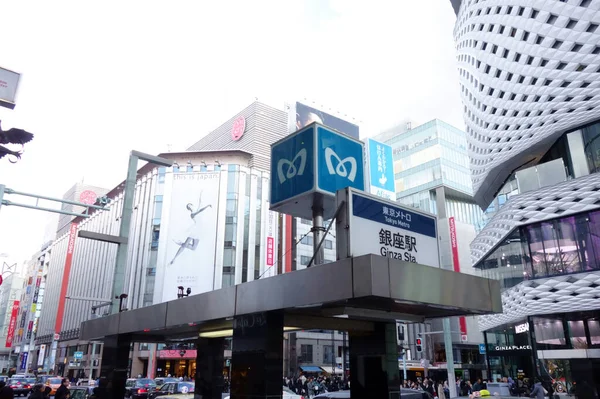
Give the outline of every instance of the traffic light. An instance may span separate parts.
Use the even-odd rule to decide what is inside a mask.
[[[416,338],[416,349],[418,353],[421,353],[423,349],[422,346],[422,339],[420,338]]]

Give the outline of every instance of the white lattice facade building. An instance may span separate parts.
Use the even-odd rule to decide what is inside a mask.
[[[458,17],[454,30],[461,95],[463,104],[475,198],[478,204],[493,215],[471,245],[471,260],[484,276],[501,280],[504,313],[480,317],[480,329],[486,333],[489,354],[497,363],[488,365],[492,373],[517,374],[507,360],[510,354],[513,363],[522,355],[541,361],[545,359],[570,359],[571,367],[600,373],[600,15],[600,0],[450,0]],[[545,372],[540,364],[531,366],[531,372],[539,376]],[[532,333],[524,335],[529,341],[516,344],[531,327]],[[583,367],[576,359],[589,359]],[[600,376],[595,375],[587,380],[600,381]]]

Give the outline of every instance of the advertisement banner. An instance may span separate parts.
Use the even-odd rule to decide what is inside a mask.
[[[350,226],[350,247],[352,256],[359,256],[369,254],[375,254],[401,260],[435,267],[439,267],[439,252],[435,217],[401,207],[392,202],[365,195],[352,191],[350,194],[351,200],[349,212]]]
[[[452,254],[453,264],[453,268],[455,272],[460,272],[460,265],[458,249],[457,241],[456,224],[454,217],[449,217],[449,223],[450,239]],[[462,315],[459,319],[459,326],[461,335],[468,337],[467,332],[467,327],[466,318]]]
[[[45,344],[41,344],[43,345],[40,345],[40,349],[39,349],[37,365],[39,366],[43,366],[44,363],[44,359],[46,354],[46,350],[47,346]]]
[[[20,301],[16,300],[13,302],[10,319],[8,327],[6,340],[5,345],[6,348],[11,348],[12,346],[14,336],[15,332],[19,308]]]
[[[296,131],[309,125],[310,123],[317,122],[354,138],[359,139],[359,127],[356,125],[317,109],[298,102],[296,102]]]
[[[277,274],[276,262],[277,256],[277,248],[276,244],[278,241],[277,237],[278,235],[278,216],[276,212],[271,211],[267,211],[266,231],[265,248],[264,246],[265,258],[264,266],[261,271],[261,275],[264,277],[269,277]]]
[[[20,78],[20,74],[0,67],[0,106],[3,106],[12,110],[15,106],[15,99]]]
[[[67,292],[68,285],[73,256],[75,243],[77,235],[77,223],[71,223],[70,227],[67,250],[64,268],[57,312],[55,324],[55,332],[61,332],[65,305],[65,299]]]
[[[165,195],[165,201],[163,206],[168,209],[161,222],[161,234],[159,240],[159,250],[162,249],[162,263],[163,285],[161,302],[177,299],[178,287],[183,287],[185,292],[189,287],[192,295],[208,292],[214,289],[215,258],[218,204],[219,200],[219,192],[220,172],[191,172],[189,173],[173,173],[172,177],[165,183],[165,192],[171,195]]]
[[[389,200],[395,201],[396,199],[392,149],[391,146],[381,143],[372,139],[367,139],[367,153],[369,157],[368,165],[369,169],[369,189],[370,193]]]
[[[26,370],[27,366],[27,364],[28,352],[23,352],[21,356],[21,360],[20,369],[22,370]]]

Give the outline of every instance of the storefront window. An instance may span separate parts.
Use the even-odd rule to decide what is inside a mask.
[[[538,346],[538,350],[553,349],[567,349],[564,329],[562,320],[550,318],[534,318],[534,325],[536,340]]]
[[[556,236],[556,231],[552,222],[542,223],[541,228],[542,233],[544,250],[548,275],[554,275],[563,273],[561,255]]]
[[[600,321],[597,319],[589,319],[587,322],[590,335],[591,345],[600,345]]]
[[[531,254],[532,262],[533,276],[536,277],[543,276],[547,275],[545,258],[543,242],[541,229],[540,225],[531,225],[526,227],[526,232]]]
[[[584,321],[579,320],[577,321],[568,321],[568,326],[569,334],[571,345],[573,349],[585,349],[588,347],[587,340],[585,332]]]
[[[559,253],[563,266],[563,273],[572,273],[581,271],[580,251],[578,249],[575,225],[575,217],[569,217],[558,220],[557,224],[557,236],[559,244]]]
[[[588,263],[588,270],[597,269],[600,267],[600,211],[596,211],[594,212],[590,212],[588,220],[589,224],[589,239],[591,242],[591,247],[593,251],[589,251],[594,253],[593,260]]]

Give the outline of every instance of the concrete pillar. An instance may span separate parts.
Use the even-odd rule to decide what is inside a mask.
[[[234,321],[232,348],[232,362],[231,399],[256,399],[278,397],[282,396],[283,362],[283,311],[272,311],[236,317]]]
[[[131,336],[124,334],[108,336],[104,338],[100,375],[101,379],[99,387],[108,389],[108,397],[115,399],[123,399],[125,392],[125,386],[128,375],[130,348],[131,342]]]
[[[199,338],[196,343],[197,354],[196,361],[195,390],[195,395],[205,399],[222,399],[222,395],[224,388],[224,379],[223,374],[224,358],[225,338]]]
[[[351,398],[390,399],[400,399],[400,379],[398,363],[398,352],[396,336],[396,323],[376,322],[374,332],[349,332],[350,370],[351,392]]]

